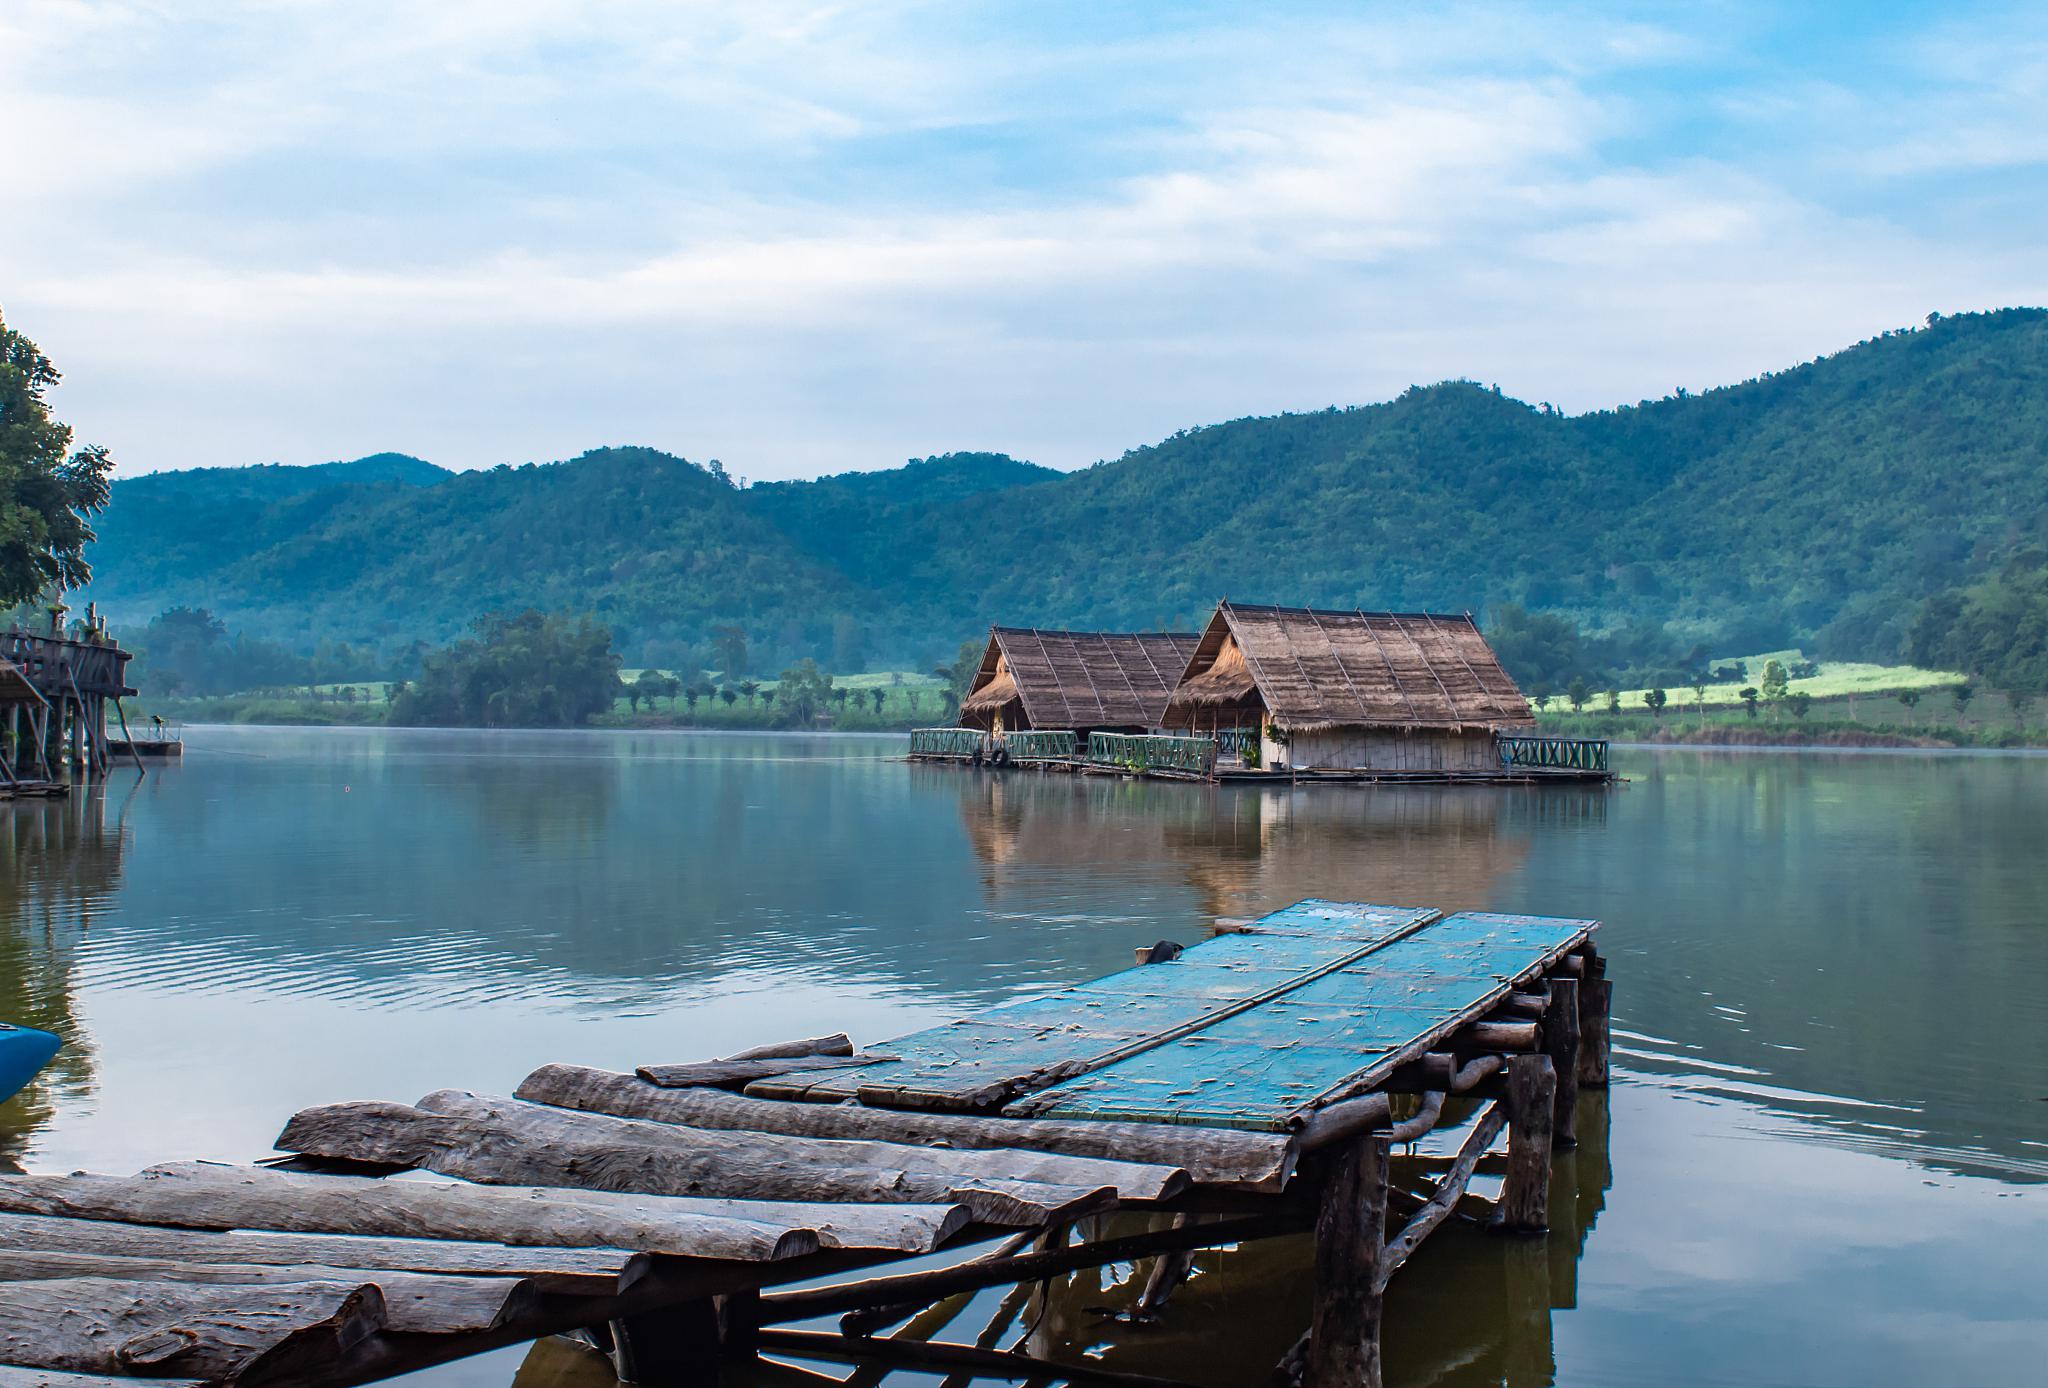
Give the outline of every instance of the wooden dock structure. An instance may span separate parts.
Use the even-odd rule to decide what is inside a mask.
[[[119,700],[138,692],[126,684],[126,665],[133,656],[109,639],[94,616],[77,637],[12,630],[0,634],[0,798],[66,794],[69,784],[103,777],[115,762],[116,744],[108,735],[107,714],[111,704],[126,736],[126,719]]]
[[[907,754],[911,760],[959,764],[996,770],[1021,769],[1176,780],[1260,784],[1599,784],[1615,780],[1606,740],[1538,736],[1520,733],[1494,735],[1496,761],[1484,766],[1436,766],[1333,769],[1247,765],[1233,753],[1236,746],[1258,737],[1256,730],[1235,729],[1207,735],[1089,733],[1085,738],[1055,730],[994,733],[971,727],[913,729]]]
[[[0,1176],[0,1386],[358,1384],[551,1334],[576,1334],[609,1353],[623,1380],[648,1385],[716,1385],[722,1363],[759,1356],[917,1370],[957,1377],[1174,1388],[1171,1380],[998,1348],[1019,1292],[974,1346],[924,1338],[966,1294],[1135,1259],[1155,1259],[1142,1300],[1156,1312],[1187,1273],[1193,1251],[1313,1231],[1316,1295],[1275,1381],[1321,1388],[1379,1384],[1379,1322],[1387,1283],[1447,1219],[1480,1218],[1510,1236],[1546,1228],[1552,1148],[1573,1143],[1579,1088],[1606,1084],[1610,988],[1591,921],[1307,900],[1186,947],[1158,941],[1137,967],[858,1050],[841,1034],[627,1073],[543,1065],[506,1098],[443,1089],[412,1104],[360,1100],[302,1111],[280,1133],[283,1166],[162,1165],[137,1175]],[[1392,1150],[1439,1128],[1464,1134],[1426,1191],[1391,1183]],[[1505,1139],[1505,1179],[1497,1201],[1481,1202],[1469,1183]],[[947,1263],[891,1273],[878,1266],[944,1253]],[[1151,1228],[1109,1228],[1108,1215],[1140,1216]],[[835,1329],[790,1328],[835,1316]]]

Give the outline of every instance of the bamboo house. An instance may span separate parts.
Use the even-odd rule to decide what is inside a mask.
[[[1225,603],[1214,614],[1160,720],[1165,727],[1208,736],[1240,728],[1246,764],[1291,771],[1497,773],[1502,765],[1495,735],[1534,728],[1530,706],[1469,615],[1321,610]]]
[[[1090,731],[1144,732],[1160,726],[1167,704],[1199,640],[1194,634],[1069,632],[993,626],[981,665],[961,707],[961,725],[997,734],[1030,730],[1070,730],[1083,737]]]

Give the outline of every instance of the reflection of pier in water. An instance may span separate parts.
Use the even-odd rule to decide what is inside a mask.
[[[62,1036],[65,1046],[37,1080],[0,1108],[0,1168],[17,1169],[32,1139],[54,1117],[56,1095],[86,1095],[93,1083],[93,1054],[80,1021],[76,950],[119,883],[127,831],[117,818],[108,825],[105,794],[82,793],[59,800],[19,800],[0,805],[0,1021],[36,1027]]]
[[[1201,911],[1216,916],[1257,916],[1308,896],[1345,900],[1442,902],[1449,911],[1490,905],[1502,880],[1523,867],[1536,834],[1559,821],[1604,820],[1609,800],[1603,793],[1559,788],[1482,792],[1460,787],[1346,788],[1220,788],[1058,777],[964,776],[950,768],[941,774],[956,787],[964,825],[992,897],[1052,869],[1079,872],[1170,864],[1199,897]]]

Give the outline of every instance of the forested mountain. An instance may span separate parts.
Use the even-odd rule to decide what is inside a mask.
[[[993,454],[955,454],[885,471],[736,489],[721,472],[644,448],[601,449],[565,463],[452,474],[394,454],[318,469],[223,469],[122,480],[102,524],[92,595],[118,620],[138,624],[173,603],[209,607],[235,628],[301,645],[328,638],[384,652],[445,638],[482,612],[524,605],[593,613],[613,625],[628,656],[681,665],[721,623],[745,627],[762,667],[805,655],[832,658],[834,631],[856,622],[875,661],[929,663],[990,622],[1126,627],[1193,624],[1216,598],[1482,611],[1513,602],[1646,642],[1757,650],[1798,643],[1839,655],[1896,658],[1924,598],[1993,573],[2016,547],[2048,532],[2048,312],[2028,309],[1946,318],[1740,385],[1574,417],[1535,408],[1467,382],[1414,388],[1387,404],[1240,420],[1194,430],[1065,475]]]

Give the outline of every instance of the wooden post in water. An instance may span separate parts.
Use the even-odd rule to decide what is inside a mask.
[[[1555,1083],[1553,1063],[1548,1055],[1521,1055],[1509,1059],[1504,1100],[1507,1107],[1510,1141],[1509,1168],[1500,1204],[1500,1227],[1511,1232],[1541,1232],[1547,1228],[1553,1128],[1555,1120]]]
[[[1579,1016],[1581,1037],[1577,1080],[1582,1087],[1605,1088],[1610,1082],[1610,1026],[1612,983],[1604,975],[1604,962],[1596,958],[1580,988]]]
[[[1566,1148],[1576,1147],[1576,1116],[1580,1054],[1580,980],[1560,977],[1550,980],[1550,1004],[1543,1019],[1541,1049],[1551,1059],[1555,1078],[1555,1105],[1554,1146]]]
[[[1315,1271],[1316,1301],[1307,1350],[1303,1388],[1380,1388],[1382,1377],[1379,1339],[1382,1299],[1375,1289],[1385,1234],[1391,1144],[1384,1135],[1368,1135],[1338,1149],[1329,1161],[1322,1187],[1315,1234]]]
[[[754,1354],[761,1334],[754,1312],[758,1306],[758,1292],[746,1291],[694,1300],[674,1307],[611,1321],[609,1325],[613,1366],[620,1381],[648,1388],[720,1388],[720,1361]]]

